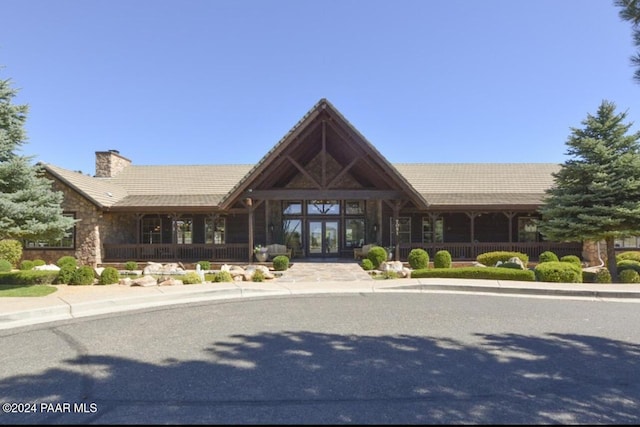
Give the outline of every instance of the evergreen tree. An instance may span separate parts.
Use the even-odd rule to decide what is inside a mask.
[[[39,240],[58,239],[64,236],[65,232],[73,226],[74,219],[63,216],[61,205],[63,197],[62,193],[53,191],[51,181],[44,177],[39,166],[31,164],[31,157],[17,155],[17,151],[24,145],[26,138],[24,127],[28,111],[28,105],[15,105],[11,102],[18,92],[10,86],[10,80],[0,80],[0,239],[5,238],[20,240]]]
[[[614,239],[640,234],[640,132],[626,135],[633,123],[623,124],[626,113],[615,114],[615,104],[604,100],[599,108],[596,116],[589,115],[582,123],[585,127],[581,129],[572,128],[572,133],[567,141],[568,150],[566,154],[570,157],[554,175],[555,185],[547,191],[545,203],[541,208],[542,219],[539,223],[539,231],[549,240],[562,241],[605,240],[607,247],[608,268],[614,281],[617,276],[615,254]]]
[[[633,34],[632,36],[634,45],[639,49],[639,52],[631,57],[631,61],[634,66],[637,67],[633,78],[640,84],[640,0],[615,0],[615,5],[621,8],[619,15],[623,20],[631,22]]]

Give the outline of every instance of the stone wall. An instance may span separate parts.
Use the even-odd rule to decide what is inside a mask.
[[[70,189],[53,178],[52,190],[57,191],[61,191],[64,195],[62,206],[65,213],[73,213],[77,221],[75,228],[75,249],[53,249],[25,248],[23,255],[23,259],[42,259],[48,263],[54,263],[61,257],[66,255],[74,256],[81,265],[97,266],[102,260],[100,231],[103,221],[102,212],[94,205],[89,202],[75,191]]]
[[[597,242],[591,241],[584,241],[583,246],[582,259],[590,266],[596,266],[601,264],[600,258],[606,265],[607,256],[606,252],[607,246],[604,241],[600,242],[599,249],[599,253],[600,257],[598,257],[598,247]]]

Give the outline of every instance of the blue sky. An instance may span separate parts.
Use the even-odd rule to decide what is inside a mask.
[[[22,151],[38,160],[93,175],[95,151],[115,149],[138,165],[175,164],[251,164],[257,162],[320,98],[326,98],[392,163],[430,162],[565,162],[567,137],[604,99],[614,102],[640,130],[640,84],[635,83],[629,58],[634,52],[630,23],[621,20],[612,0],[423,0],[419,1],[329,0],[321,2],[301,0],[1,0],[0,78],[10,78],[14,87],[20,89],[16,102],[29,104],[28,141]]]

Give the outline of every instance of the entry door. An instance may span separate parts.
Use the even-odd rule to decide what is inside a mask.
[[[338,256],[339,250],[339,221],[323,220],[309,220],[308,237],[307,241],[309,245],[308,252],[309,256],[315,256],[334,257]]]

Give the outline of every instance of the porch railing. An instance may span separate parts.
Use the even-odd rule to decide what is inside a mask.
[[[203,260],[216,261],[246,261],[249,257],[248,244],[244,243],[214,245],[210,244],[190,244],[186,245],[172,244],[104,244],[103,262],[148,261],[166,262],[185,261],[199,261]],[[482,253],[496,251],[512,251],[526,253],[532,261],[536,261],[541,253],[545,251],[551,251],[560,257],[567,255],[576,255],[581,257],[582,249],[582,243],[555,243],[551,242],[505,243],[438,243],[434,244],[410,243],[400,245],[400,257],[402,261],[406,261],[412,248],[421,248],[426,250],[432,260],[438,250],[448,250],[454,260],[461,261],[468,261],[475,260],[477,256]],[[340,255],[352,258],[353,250]]]
[[[160,262],[175,261],[229,261],[248,260],[249,254],[248,245],[245,243],[237,244],[223,244],[219,245],[205,244],[190,244],[186,245],[178,244],[104,244],[104,249],[103,262],[109,262],[132,261],[156,261]]]
[[[406,260],[410,251],[414,248],[421,248],[426,250],[432,260],[438,250],[447,250],[451,255],[453,260],[475,260],[479,254],[496,251],[502,251],[519,252],[527,254],[530,260],[534,261],[538,259],[540,254],[545,251],[552,251],[559,257],[567,255],[575,255],[581,258],[582,250],[582,243],[527,242],[498,242],[494,243],[437,243],[433,244],[415,243],[400,244],[400,254],[401,260]]]

